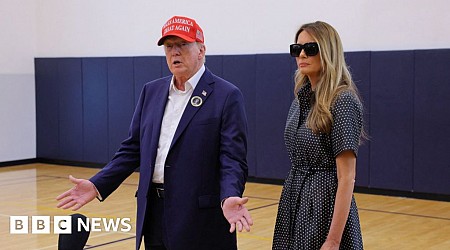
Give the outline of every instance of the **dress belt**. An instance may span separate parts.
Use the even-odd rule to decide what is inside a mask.
[[[293,169],[300,172],[301,173],[307,175],[313,174],[317,172],[336,172],[336,170],[331,168],[317,168],[305,169],[304,167],[296,166],[292,166]]]

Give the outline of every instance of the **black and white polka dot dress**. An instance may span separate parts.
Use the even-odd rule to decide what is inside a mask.
[[[293,101],[288,115],[285,132],[285,141],[292,165],[290,172],[285,182],[282,192],[275,227],[273,243],[273,250],[280,250],[301,249],[310,250],[319,249],[325,241],[331,224],[337,188],[337,177],[335,156],[345,150],[352,150],[357,153],[362,127],[362,106],[359,100],[353,93],[344,91],[336,99],[331,109],[333,120],[331,134],[314,134],[310,129],[306,128],[306,120],[311,107],[311,85],[308,83],[301,88],[298,94],[298,100]],[[357,208],[354,197],[352,197],[350,211],[341,240],[340,249],[363,249],[361,232]]]

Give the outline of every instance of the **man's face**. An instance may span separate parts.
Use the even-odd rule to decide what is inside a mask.
[[[181,38],[175,36],[171,36],[166,38],[164,42],[164,48],[167,62],[169,69],[175,77],[176,81],[181,81],[178,83],[183,83],[193,76],[196,73],[203,63],[203,58],[205,54],[205,47],[203,44],[194,42],[189,42]]]

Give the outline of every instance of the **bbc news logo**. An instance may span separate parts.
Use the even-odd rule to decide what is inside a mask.
[[[70,216],[53,216],[53,227],[52,225],[50,216],[31,216],[31,221],[29,216],[10,216],[10,234],[29,234],[31,229],[31,234],[50,234],[52,230],[54,234],[71,234],[73,229],[79,232],[83,231],[100,232],[129,232],[131,229],[131,218],[83,218],[78,218],[74,222]],[[73,221],[75,225],[72,225]]]

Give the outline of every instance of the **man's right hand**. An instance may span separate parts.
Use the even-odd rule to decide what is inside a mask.
[[[64,209],[72,208],[73,212],[77,210],[94,199],[97,195],[97,191],[94,185],[91,181],[83,179],[77,179],[70,175],[69,178],[71,182],[75,184],[75,186],[69,190],[63,193],[56,198],[56,200],[60,201],[56,207]]]

